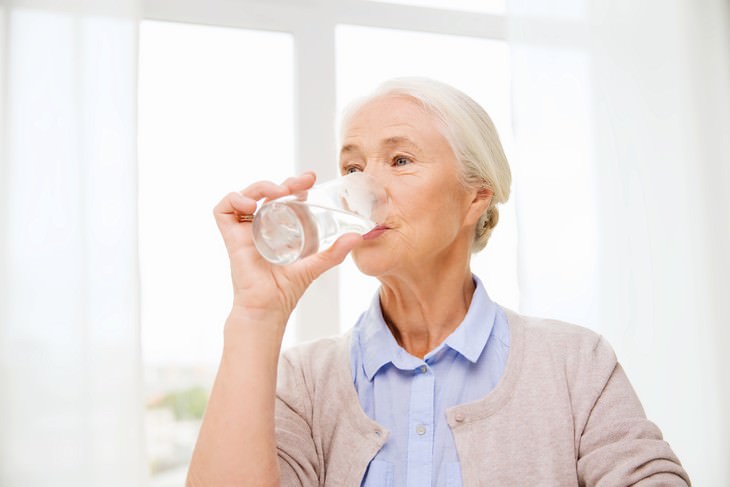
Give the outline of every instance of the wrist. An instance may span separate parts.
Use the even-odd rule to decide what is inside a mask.
[[[271,305],[253,305],[243,300],[234,299],[232,306],[230,310],[228,319],[243,322],[266,324],[270,326],[279,326],[284,327],[288,321],[291,311],[287,311],[279,302]]]
[[[252,308],[248,306],[234,304],[226,320],[224,327],[224,344],[229,344],[237,342],[240,340],[252,340],[256,341],[265,340],[274,340],[280,344],[284,334],[288,317],[285,313],[277,312],[267,309]]]

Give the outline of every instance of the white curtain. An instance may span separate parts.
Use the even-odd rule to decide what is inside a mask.
[[[608,2],[601,0],[508,0],[514,106],[516,203],[519,222],[521,309],[528,313],[561,318],[593,328],[611,340],[651,419],[658,423],[697,485],[726,485],[730,478],[729,361],[728,356],[730,308],[727,292],[730,287],[730,138],[730,43],[728,3],[721,0],[623,0]]]
[[[0,5],[0,264],[3,273],[0,283],[0,484],[4,487],[67,486],[137,486],[145,484],[146,470],[143,440],[136,229],[136,80],[138,13],[136,1],[102,1],[7,1]]]

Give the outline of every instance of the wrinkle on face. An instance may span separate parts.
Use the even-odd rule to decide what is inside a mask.
[[[350,118],[342,142],[340,165],[343,173],[353,170],[370,174],[383,184],[391,201],[391,211],[384,223],[392,229],[354,251],[355,261],[364,273],[375,275],[384,272],[414,272],[428,266],[439,272],[439,261],[450,261],[450,252],[468,256],[471,243],[471,233],[465,240],[461,234],[471,192],[460,183],[459,164],[449,141],[443,135],[443,122],[410,97],[394,96],[375,100],[365,105]],[[400,165],[393,162],[402,156],[407,160]],[[369,250],[378,248],[378,258]]]

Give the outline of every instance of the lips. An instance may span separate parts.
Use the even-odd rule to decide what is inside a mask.
[[[377,238],[388,230],[389,230],[389,227],[382,225],[378,225],[362,236],[364,240],[369,240]]]

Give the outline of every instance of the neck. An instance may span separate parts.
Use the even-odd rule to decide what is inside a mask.
[[[380,302],[385,320],[399,344],[412,355],[421,358],[440,344],[459,326],[468,310],[475,288],[471,273],[467,264],[466,268],[452,267],[442,269],[446,273],[439,273],[439,279],[433,279],[431,271],[428,275],[401,277],[385,277],[381,279]]]

